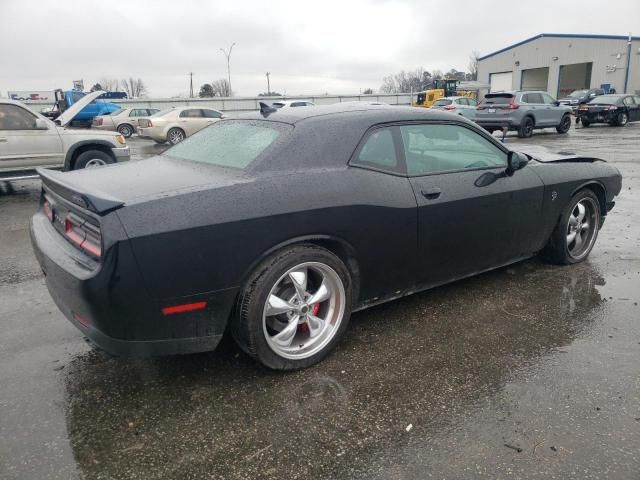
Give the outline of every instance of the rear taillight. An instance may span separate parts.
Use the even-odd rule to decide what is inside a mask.
[[[102,126],[103,124],[103,119],[101,118],[97,118],[95,119],[94,120],[94,121],[97,127],[98,126]]]
[[[477,105],[476,108],[478,110],[482,110],[486,108],[486,106],[484,105]]]
[[[581,105],[578,109],[578,110],[583,111],[588,111],[589,109],[589,107],[585,105]]]
[[[512,110],[517,109],[519,108],[519,104],[518,104],[513,101],[511,101],[508,106],[508,108]]]
[[[147,120],[147,128],[152,127],[153,125],[151,121],[152,120]]]
[[[455,108],[455,106],[451,105],[446,105],[445,107],[444,105],[444,110],[454,110]]]
[[[54,214],[52,206],[49,200],[45,197],[43,204],[43,209],[46,215],[50,222],[54,222]]]
[[[95,257],[100,258],[101,254],[101,235],[98,227],[80,218],[73,214],[70,214],[65,218],[64,225],[65,236],[75,245],[86,252]]]

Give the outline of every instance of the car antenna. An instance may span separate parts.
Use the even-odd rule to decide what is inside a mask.
[[[263,102],[259,102],[260,109],[260,113],[266,118],[268,115],[277,111],[277,109]]]

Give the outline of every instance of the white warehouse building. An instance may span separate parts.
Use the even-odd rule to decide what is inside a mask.
[[[608,93],[612,88],[617,93],[640,94],[640,37],[605,35],[555,34],[543,33],[479,58],[478,63],[478,81],[491,85],[488,91],[531,90],[543,90],[557,98],[562,98],[577,89],[602,88]]]

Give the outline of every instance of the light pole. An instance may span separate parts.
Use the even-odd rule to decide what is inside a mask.
[[[229,92],[229,96],[232,96],[231,80],[230,71],[230,59],[233,47],[237,44],[234,41],[229,48],[228,53],[224,48],[220,48],[220,49],[226,57],[227,61],[228,78]]]
[[[270,72],[266,72],[267,83],[268,87],[267,91],[267,95],[269,95],[271,94],[270,87]]]

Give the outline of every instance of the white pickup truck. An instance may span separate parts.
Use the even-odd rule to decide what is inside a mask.
[[[0,98],[0,180],[11,180],[36,176],[34,172],[35,168],[42,167],[58,168],[64,170],[71,170],[97,166],[129,160],[130,151],[125,138],[117,132],[99,131],[87,129],[66,128],[72,119],[87,105],[105,92],[98,91],[85,96],[57,118],[55,123],[32,110],[21,102]]]

